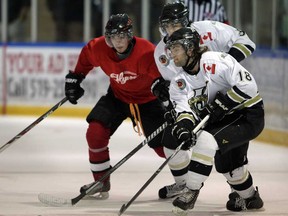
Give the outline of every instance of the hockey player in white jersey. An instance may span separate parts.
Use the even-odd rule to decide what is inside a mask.
[[[172,130],[172,134],[178,141],[178,145],[182,144],[182,150],[189,150],[193,145],[185,191],[173,201],[173,212],[177,215],[186,215],[188,210],[193,209],[199,193],[210,173],[214,164],[217,171],[224,175],[234,192],[229,195],[229,199],[226,205],[227,210],[238,211],[262,208],[263,202],[259,195],[258,188],[253,186],[252,174],[247,169],[247,143],[258,136],[264,128],[264,111],[262,98],[260,97],[254,77],[229,54],[222,52],[207,51],[207,46],[199,47],[200,35],[190,28],[181,28],[173,33],[165,44],[169,54],[180,71],[171,81],[170,90],[170,99],[175,106],[176,118]],[[208,123],[203,130],[196,135],[191,132],[199,120],[206,116],[210,115]]]
[[[199,45],[201,46],[205,45],[212,51],[222,51],[231,55],[239,62],[252,54],[256,47],[254,43],[250,39],[245,32],[223,23],[212,21],[202,21],[191,23],[189,20],[189,12],[186,6],[178,1],[174,3],[170,3],[165,5],[159,18],[160,30],[163,36],[161,40],[157,45],[154,54],[155,61],[162,77],[154,81],[151,90],[160,100],[165,101],[169,100],[169,90],[170,80],[179,72],[180,68],[175,66],[173,59],[169,58],[165,50],[165,46],[169,36],[175,31],[183,27],[188,27],[196,30],[200,35]],[[163,199],[172,197],[182,192],[184,187],[183,186],[187,173],[187,169],[189,162],[189,156],[187,151],[180,151],[173,159],[169,161],[169,165],[172,171],[173,176],[176,181],[174,184],[163,187],[159,191],[159,197]],[[165,149],[166,157],[169,157],[173,152],[167,148]],[[248,149],[248,142],[247,144],[246,143]]]

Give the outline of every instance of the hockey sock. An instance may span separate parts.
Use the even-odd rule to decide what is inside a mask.
[[[222,174],[226,177],[226,178],[231,187],[243,198],[245,199],[253,196],[255,192],[255,189],[253,185],[253,179],[251,175],[245,166],[243,166],[233,170],[232,172]]]
[[[212,170],[214,159],[215,154],[218,149],[218,145],[214,137],[209,133],[205,131],[201,131],[198,135],[197,141],[195,145],[192,150],[192,154],[190,163],[189,167],[188,176],[187,187],[193,190],[199,190],[210,174]]]
[[[180,150],[168,163],[169,167],[174,178],[176,183],[177,184],[182,185],[180,184],[186,183],[187,177],[188,168],[190,160],[189,156],[188,151]],[[168,158],[170,156],[176,151],[165,147],[164,148],[165,156]]]
[[[100,122],[91,122],[87,130],[86,137],[88,144],[89,148],[89,152],[90,168],[93,174],[94,178],[95,181],[99,179],[109,168],[110,170],[110,163],[109,150],[108,145],[110,137],[110,130],[109,128],[105,128]]]
[[[158,147],[153,148],[153,149],[156,153],[156,154],[162,158],[166,158],[165,157],[164,151],[162,146]]]

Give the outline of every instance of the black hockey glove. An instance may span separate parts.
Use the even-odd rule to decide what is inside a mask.
[[[193,122],[187,119],[184,119],[180,121],[175,123],[172,129],[172,135],[176,138],[178,145],[178,146],[184,142],[184,143],[181,148],[183,150],[188,150],[193,146],[195,145],[196,141],[196,134],[195,134],[191,131],[193,130],[195,126],[194,126]]]
[[[158,78],[152,83],[151,90],[154,95],[160,100],[163,102],[169,100],[169,91],[170,81],[165,80],[161,77],[159,78]]]
[[[210,114],[209,123],[214,123],[218,121],[221,121],[231,108],[229,105],[229,103],[225,96],[222,93],[218,92],[217,93],[214,100],[211,104],[207,104],[201,112],[200,116],[202,120],[206,115]]]
[[[81,74],[77,74],[70,71],[69,72],[65,78],[65,94],[69,101],[70,102],[73,104],[77,104],[77,100],[84,95],[84,90],[80,85],[85,76]]]
[[[169,111],[166,111],[166,113],[164,115],[165,120],[167,121],[168,125],[173,125],[176,119],[176,114],[174,109],[173,109]]]

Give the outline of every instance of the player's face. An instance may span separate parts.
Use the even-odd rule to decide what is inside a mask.
[[[176,66],[179,67],[185,66],[187,62],[188,57],[185,50],[181,44],[177,44],[173,45],[169,48],[170,52],[169,54],[172,59],[173,59]]]
[[[110,36],[111,43],[112,43],[114,48],[115,48],[117,52],[121,53],[125,52],[128,47],[130,41],[129,37],[125,34],[121,33],[122,34],[114,34]]]
[[[183,27],[181,23],[167,23],[165,26],[165,31],[167,32],[168,36],[171,36],[173,32],[174,32],[179,29]]]

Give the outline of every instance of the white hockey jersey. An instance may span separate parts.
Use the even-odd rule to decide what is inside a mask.
[[[178,114],[184,112],[191,112],[198,115],[198,111],[202,110],[205,105],[213,101],[218,91],[227,95],[233,105],[239,109],[246,107],[250,107],[262,101],[262,99],[259,94],[257,85],[253,76],[231,56],[222,52],[216,52],[208,51],[203,53],[200,62],[200,72],[196,75],[190,75],[181,68],[181,71],[172,79],[169,92],[170,94],[170,100],[176,105],[175,110]]]
[[[210,51],[214,51],[227,52],[233,47],[240,51],[246,58],[250,55],[252,51],[248,49],[246,45],[247,45],[255,49],[255,45],[250,39],[245,32],[239,30],[229,25],[220,22],[212,21],[201,21],[195,22],[191,24],[191,28],[195,29],[199,34],[201,36],[200,45],[204,45],[208,47]],[[165,50],[165,43],[163,37],[157,45],[154,52],[154,56],[158,69],[165,80],[170,80],[179,72],[180,68],[176,67],[172,59],[169,58]]]

